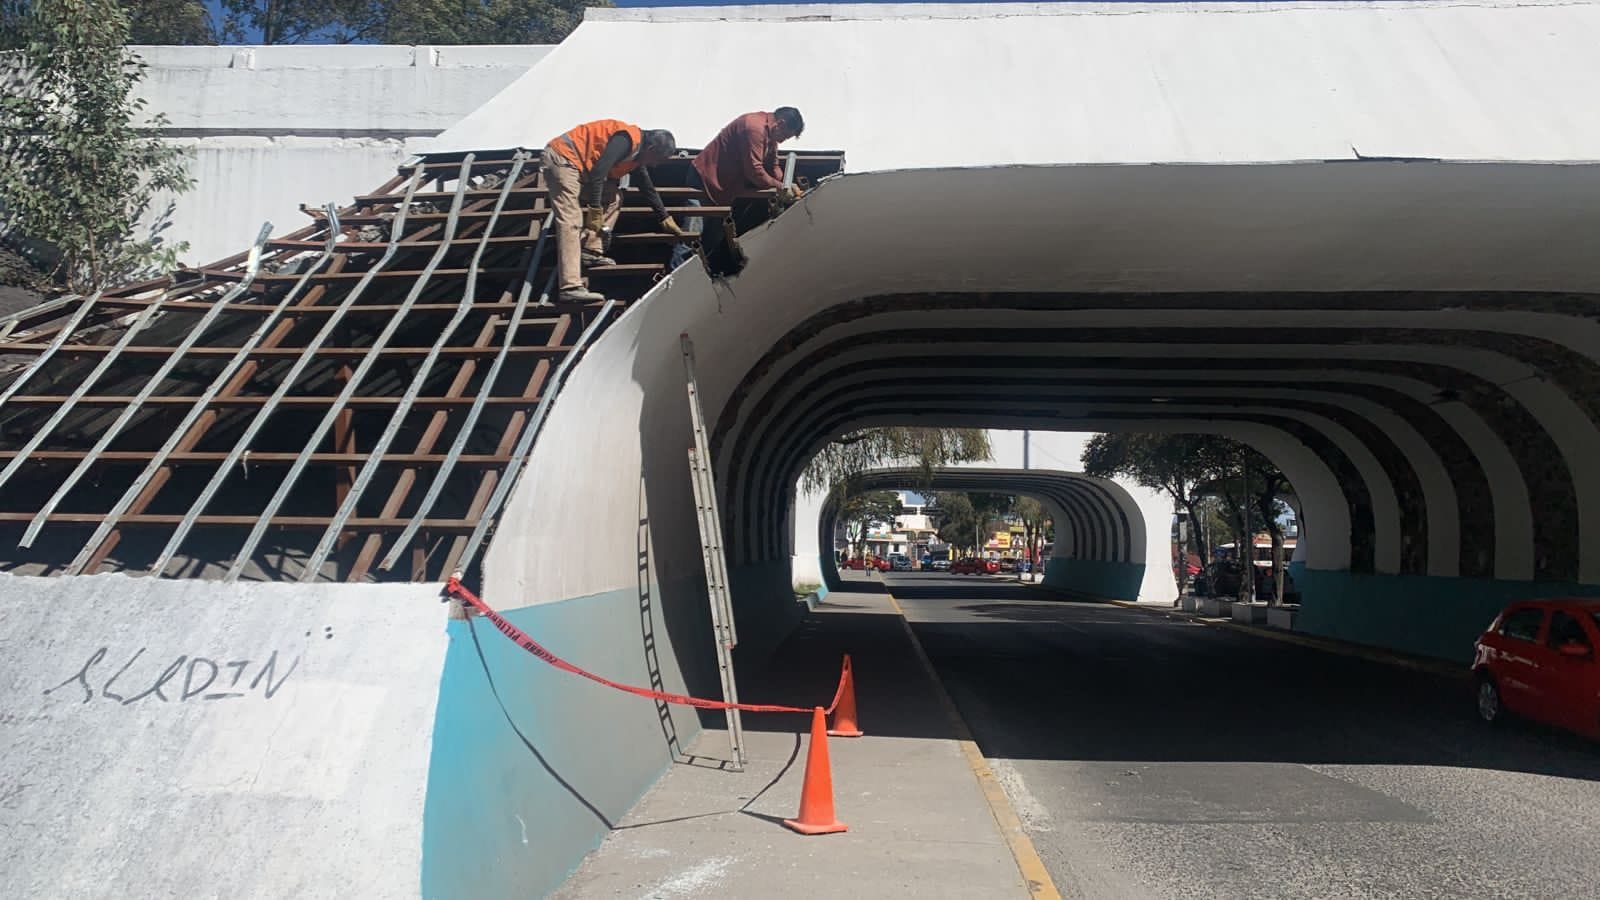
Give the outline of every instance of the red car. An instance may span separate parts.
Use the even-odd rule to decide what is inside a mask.
[[[1600,664],[1595,653],[1600,644],[1600,598],[1567,598],[1517,602],[1506,607],[1477,641],[1473,670],[1476,680],[1478,714],[1485,722],[1494,723],[1508,713],[1520,715],[1600,740]]]
[[[843,567],[847,569],[856,570],[876,569],[880,571],[890,571],[890,564],[887,559],[875,558],[852,557],[844,562]]]
[[[950,570],[951,574],[998,574],[1000,565],[994,560],[969,557],[958,561],[951,566]]]

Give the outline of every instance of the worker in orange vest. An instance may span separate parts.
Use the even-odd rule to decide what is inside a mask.
[[[670,131],[644,129],[618,120],[601,119],[578,126],[549,142],[542,155],[542,173],[553,215],[559,270],[559,295],[562,300],[587,302],[603,300],[603,295],[587,289],[582,280],[583,267],[615,265],[605,254],[604,236],[614,227],[620,211],[620,178],[631,173],[667,233],[682,237],[684,230],[669,216],[646,167],[662,163],[676,152],[676,142]]]

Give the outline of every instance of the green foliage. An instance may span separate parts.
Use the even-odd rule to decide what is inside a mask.
[[[1217,513],[1227,522],[1246,558],[1250,556],[1254,533],[1265,530],[1278,550],[1284,537],[1278,521],[1285,511],[1279,497],[1293,491],[1287,477],[1266,457],[1246,444],[1218,435],[1180,434],[1100,434],[1091,439],[1082,457],[1086,473],[1100,477],[1125,477],[1151,489],[1164,491],[1189,513],[1191,523],[1201,523]],[[1192,545],[1203,562],[1207,561],[1207,550],[1199,528],[1191,528]],[[1282,573],[1274,552],[1274,572],[1279,600],[1282,594]],[[1215,514],[1203,508],[1202,498],[1216,498]],[[1184,577],[1179,567],[1180,589]],[[1249,588],[1248,578],[1241,591]]]
[[[222,14],[219,30],[223,39],[231,43],[274,44],[309,43],[350,43],[375,40],[389,4],[378,0],[219,0]]]
[[[144,63],[124,48],[129,23],[117,0],[36,0],[22,19],[23,48],[0,62],[0,196],[8,226],[23,237],[46,244],[59,255],[55,275],[74,291],[85,292],[172,266],[185,247],[134,236],[139,221],[160,192],[182,192],[193,185],[185,170],[185,153],[162,142],[154,132],[164,123],[161,118],[138,125],[144,102],[133,93],[144,73]]]
[[[958,463],[988,460],[991,456],[987,433],[984,429],[957,428],[885,427],[865,429],[844,435],[823,448],[811,461],[801,475],[800,486],[806,492],[820,492],[832,490],[868,470],[890,465],[911,465],[923,472],[916,487],[926,485],[934,468]]]
[[[129,24],[127,44],[214,44],[219,42],[259,44],[346,43],[443,44],[511,44],[560,42],[580,23],[585,7],[614,5],[608,0],[329,0],[218,0],[218,19],[213,21],[204,0],[117,0]],[[0,0],[0,51],[24,46],[22,22],[41,0]]]
[[[203,0],[117,0],[127,18],[129,30],[126,42],[134,44],[216,44],[216,36]],[[27,21],[38,0],[0,0],[0,50],[20,49],[26,45]]]
[[[941,541],[955,547],[969,547],[978,525],[978,514],[967,494],[958,492],[942,492],[930,498],[934,512],[938,519],[937,534]]]
[[[967,548],[976,553],[981,553],[989,533],[1006,529],[1005,518],[1013,513],[1017,498],[1010,494],[974,492],[942,492],[931,497],[933,512],[939,519],[937,532],[940,540],[955,547]]]
[[[136,44],[175,45],[199,45],[216,44],[217,40],[209,14],[202,0],[121,0],[121,4],[129,19],[129,32],[128,43]]]
[[[1188,502],[1197,483],[1210,478],[1220,464],[1224,446],[1232,441],[1212,435],[1119,433],[1097,435],[1090,440],[1082,457],[1085,473],[1097,477],[1126,477],[1144,487],[1165,492],[1180,504]]]
[[[220,0],[223,9],[222,34],[227,40],[269,44],[302,43],[488,44],[556,43],[566,37],[581,21],[585,6],[611,6],[610,2],[585,2],[581,0]]]
[[[557,43],[573,31],[582,20],[584,8],[590,6],[612,6],[611,2],[585,2],[581,0],[448,0],[396,0],[386,22],[383,39],[387,43],[455,44]]]
[[[875,526],[892,526],[896,517],[904,510],[898,494],[892,491],[850,492],[842,484],[836,493],[840,520],[846,524],[846,533],[852,545],[857,548],[856,555],[860,555],[868,533]]]

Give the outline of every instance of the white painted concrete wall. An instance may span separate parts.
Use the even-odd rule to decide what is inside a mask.
[[[846,150],[851,171],[974,165],[1278,162],[1403,156],[1463,160],[1575,161],[1600,159],[1600,116],[1575,114],[1591,105],[1592,86],[1600,82],[1600,3],[1482,0],[1478,2],[1098,3],[781,6],[593,10],[527,85],[506,91],[440,136],[438,149],[538,145],[604,107],[606,114],[676,131],[680,145],[699,146],[737,113],[787,104],[800,107],[807,119],[805,146]],[[661,47],[693,47],[695,63],[669,78],[637,76],[616,67],[586,81],[586,88],[526,102],[553,72],[591,66],[597,55],[654,68]]]
[[[173,226],[162,236],[191,244],[185,262],[204,263],[241,251],[253,239],[263,221],[272,221],[279,235],[309,223],[297,207],[342,203],[390,178],[396,167],[416,152],[417,142],[437,134],[515,81],[553,48],[545,45],[500,46],[394,46],[134,47],[150,66],[142,90],[149,114],[168,118],[162,133],[172,142],[192,149],[196,189],[177,198]]]
[[[422,822],[434,717],[447,638],[438,585],[318,585],[231,584],[109,575],[68,578],[0,577],[0,689],[6,697],[0,739],[0,866],[7,896],[74,898],[148,896],[282,897],[400,897],[420,894]]]

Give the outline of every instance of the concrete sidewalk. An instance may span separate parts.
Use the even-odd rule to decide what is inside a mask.
[[[693,755],[672,768],[554,896],[561,898],[736,898],[810,896],[1001,898],[1028,896],[1024,882],[973,773],[955,740],[955,728],[879,581],[858,579],[859,591],[831,593],[761,672],[741,672],[740,699],[796,705],[828,701],[836,684],[841,652],[852,653],[863,739],[829,739],[837,815],[851,827],[847,833],[803,838],[779,824],[796,814],[803,776],[809,717],[794,715],[744,715],[749,766],[742,774],[719,768],[730,755],[720,713],[706,718],[707,728],[689,749]]]

